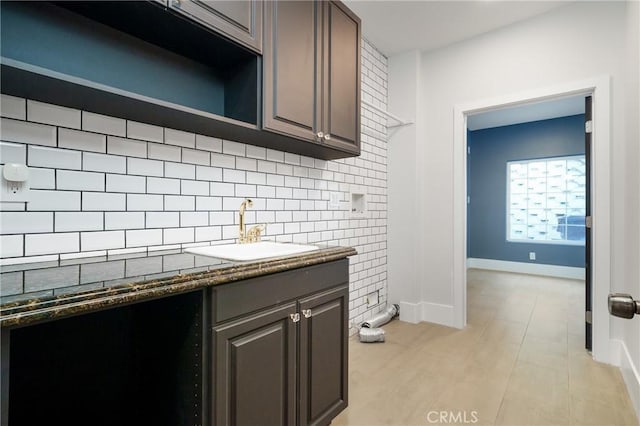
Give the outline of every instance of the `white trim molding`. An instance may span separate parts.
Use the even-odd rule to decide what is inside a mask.
[[[400,320],[411,323],[428,322],[448,326],[452,325],[454,318],[454,307],[450,305],[439,304],[435,303],[423,302],[416,303],[400,302]]]
[[[607,305],[607,296],[610,290],[611,270],[611,213],[610,209],[611,171],[610,147],[611,143],[611,99],[610,76],[606,75],[583,80],[566,82],[556,85],[458,105],[454,106],[453,187],[453,221],[454,225],[453,240],[453,307],[454,311],[453,326],[462,328],[466,325],[467,213],[467,156],[466,123],[467,115],[507,107],[577,95],[593,96],[592,184],[591,191],[593,227],[592,232],[592,261],[593,305],[592,309],[593,327],[593,358],[604,363],[615,363],[612,357],[610,341],[610,320]]]
[[[624,341],[620,340],[612,339],[612,353],[618,357],[618,363],[631,401],[635,410],[637,417],[640,418],[640,365],[636,364],[639,360],[634,361]]]
[[[467,267],[471,268],[507,272],[546,276],[561,278],[581,280],[585,280],[585,268],[573,267],[554,265],[507,261],[490,259],[472,258],[467,258]]]

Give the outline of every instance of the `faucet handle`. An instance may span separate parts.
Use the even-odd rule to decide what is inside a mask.
[[[246,238],[247,242],[257,242],[261,241],[262,231],[263,233],[266,229],[267,224],[259,224],[261,225],[256,225],[251,228],[248,230]]]

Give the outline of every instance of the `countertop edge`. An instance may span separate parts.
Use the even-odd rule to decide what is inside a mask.
[[[122,305],[175,295],[213,286],[328,262],[345,258],[358,254],[354,248],[346,247],[332,247],[297,256],[278,258],[232,265],[215,270],[175,276],[158,280],[144,281],[114,287],[92,293],[70,294],[53,300],[30,300],[11,308],[9,314],[0,314],[0,327],[19,327],[33,324],[111,308]]]

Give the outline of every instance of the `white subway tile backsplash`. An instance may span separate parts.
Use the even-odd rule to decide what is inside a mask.
[[[219,241],[222,236],[222,230],[220,226],[210,226],[206,227],[195,227],[195,241],[199,242],[202,241]]]
[[[219,154],[211,153],[211,165],[216,167],[223,168],[227,168],[231,169],[235,168],[235,157],[230,155]]]
[[[156,195],[134,194],[127,194],[126,202],[127,202],[126,211],[162,211],[164,206],[164,202],[163,195]]]
[[[180,212],[180,227],[201,226],[209,226],[209,213],[204,211],[198,212]]]
[[[284,152],[284,162],[288,164],[296,165],[300,165],[300,156],[301,155]]]
[[[81,127],[81,111],[73,109],[56,105],[49,104],[31,100],[27,100],[27,120],[29,121],[65,127],[80,129]]]
[[[276,168],[277,174],[282,175],[293,175],[293,166],[287,164],[277,163]]]
[[[217,152],[222,153],[222,140],[217,138],[210,137],[202,135],[196,135],[196,149],[213,152]]]
[[[27,203],[27,210],[32,211],[79,211],[81,207],[81,192],[46,190],[31,190],[31,201]]]
[[[292,190],[291,188],[283,187],[276,187],[276,198],[292,198]]]
[[[190,164],[184,164],[178,163],[166,162],[165,165],[164,172],[166,177],[169,177],[185,179],[195,179],[195,166]]]
[[[131,157],[147,158],[147,143],[142,141],[128,139],[112,136],[107,136],[107,154],[120,155]]]
[[[195,208],[195,197],[191,196],[164,195],[164,210],[169,211],[193,211]],[[205,198],[204,196],[199,198]]]
[[[28,148],[28,166],[63,169],[81,169],[82,158],[81,153],[82,152],[69,150],[29,145]]]
[[[146,228],[157,228],[180,227],[180,214],[177,212],[146,212]]]
[[[104,225],[103,212],[55,212],[55,232],[91,231],[103,230]]]
[[[125,248],[125,230],[119,230],[117,231],[87,232],[81,232],[81,251],[87,251],[114,249]]]
[[[31,189],[55,189],[55,169],[39,168],[33,167],[29,169],[29,184]]]
[[[195,233],[194,228],[172,228],[168,229],[164,229],[164,239],[163,237],[164,244],[168,244],[187,243],[195,241]]]
[[[235,185],[231,183],[210,182],[210,194],[216,196],[233,196],[235,193]]]
[[[180,194],[180,179],[175,179],[163,178],[147,177],[147,193],[154,194]]]
[[[124,211],[126,208],[126,194],[111,193],[82,192],[82,211]]]
[[[222,169],[216,167],[196,166],[196,180],[203,181],[222,181]]]
[[[223,169],[223,179],[225,182],[236,183],[246,183],[246,173],[245,171],[229,169]]]
[[[246,175],[246,182],[249,184],[257,184],[262,185],[266,184],[266,174],[257,172],[247,172]]]
[[[266,148],[249,145],[247,145],[246,148],[246,156],[250,158],[260,159],[261,160],[265,160],[266,158]]]
[[[148,158],[153,159],[178,162],[181,161],[181,148],[176,146],[160,144],[158,143],[148,143]]]
[[[104,212],[104,224],[105,230],[134,229],[138,229],[145,228],[145,212]]]
[[[25,235],[25,256],[31,256],[51,254],[68,253],[80,251],[80,239],[78,233],[52,233],[48,234],[29,234]]]
[[[5,142],[0,142],[0,163],[4,164],[11,163],[26,164],[26,145],[22,144]]]
[[[266,206],[267,210],[269,210],[280,211],[284,209],[284,200],[280,199],[268,199],[267,202]]]
[[[104,153],[106,152],[106,141],[107,137],[104,135],[82,131],[62,128],[58,128],[58,146],[62,148],[67,148],[77,150]]]
[[[270,149],[266,149],[266,156],[267,160],[277,162],[284,162],[284,152]]]
[[[204,211],[221,210],[222,206],[222,200],[220,197],[206,196],[196,196],[196,201],[195,210],[200,211]]]
[[[184,148],[182,150],[182,161],[183,163],[203,165],[206,166],[210,165],[210,154],[207,152],[196,150]]]
[[[134,247],[153,246],[162,244],[163,229],[147,229],[143,230],[126,230],[126,248]]]
[[[12,96],[4,94],[0,94],[0,116],[10,118],[21,120],[26,120],[26,104],[25,99]]]
[[[155,142],[163,143],[164,137],[164,132],[162,127],[160,127],[143,123],[131,121],[126,121],[127,132],[126,136],[129,138],[144,140]]]
[[[200,181],[182,180],[181,183],[181,195],[204,195],[209,196],[209,182],[204,181]]]
[[[156,176],[160,177],[164,176],[164,167],[162,161],[152,160],[136,158],[127,157],[127,173],[129,174],[147,176]]]
[[[236,159],[236,169],[242,170],[253,171],[257,171],[257,160],[249,158],[243,158],[239,157],[237,158]]]
[[[97,191],[105,191],[105,175],[102,173],[77,171],[59,170],[58,169],[56,179],[56,189],[61,190]]]
[[[276,194],[276,188],[272,186],[257,186],[257,195],[258,197],[267,198],[275,198]]]
[[[175,145],[188,148],[195,148],[195,134],[171,129],[165,129],[164,142],[167,144]]]
[[[53,212],[10,212],[4,211],[0,213],[0,234],[23,234],[47,232],[53,232]]]
[[[83,170],[113,173],[126,173],[126,158],[124,157],[102,154],[89,153],[85,152],[82,155],[82,160]]]
[[[276,163],[269,161],[264,161],[258,160],[257,165],[257,170],[260,172],[276,174]]]
[[[235,196],[238,197],[256,197],[256,186],[254,185],[236,184],[235,187]]]
[[[235,223],[234,218],[234,212],[220,211],[209,212],[209,219],[211,225],[230,225]]]
[[[146,178],[142,176],[131,176],[116,174],[106,174],[106,191],[111,192],[134,193],[142,193],[146,192]]]
[[[0,140],[11,142],[15,142],[29,144],[51,146],[56,146],[57,141],[56,132],[56,127],[4,118],[0,118]]]
[[[266,177],[266,181],[267,185],[276,186],[284,186],[284,176],[269,174]]]
[[[244,157],[246,153],[246,145],[241,143],[225,140],[223,140],[223,153],[236,156],[240,156]]]
[[[112,135],[126,137],[126,120],[118,118],[82,111],[82,129],[89,131],[108,135]]]

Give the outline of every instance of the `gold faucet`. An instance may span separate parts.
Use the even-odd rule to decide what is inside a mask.
[[[261,234],[266,228],[266,224],[258,225],[254,226],[247,231],[245,225],[244,214],[247,207],[252,207],[253,203],[251,199],[246,199],[240,204],[239,215],[239,243],[242,244],[258,242],[261,240]]]
[[[245,224],[244,215],[246,207],[252,207],[253,203],[251,199],[246,199],[240,204],[239,215],[239,244],[243,244],[248,242],[245,229]]]

